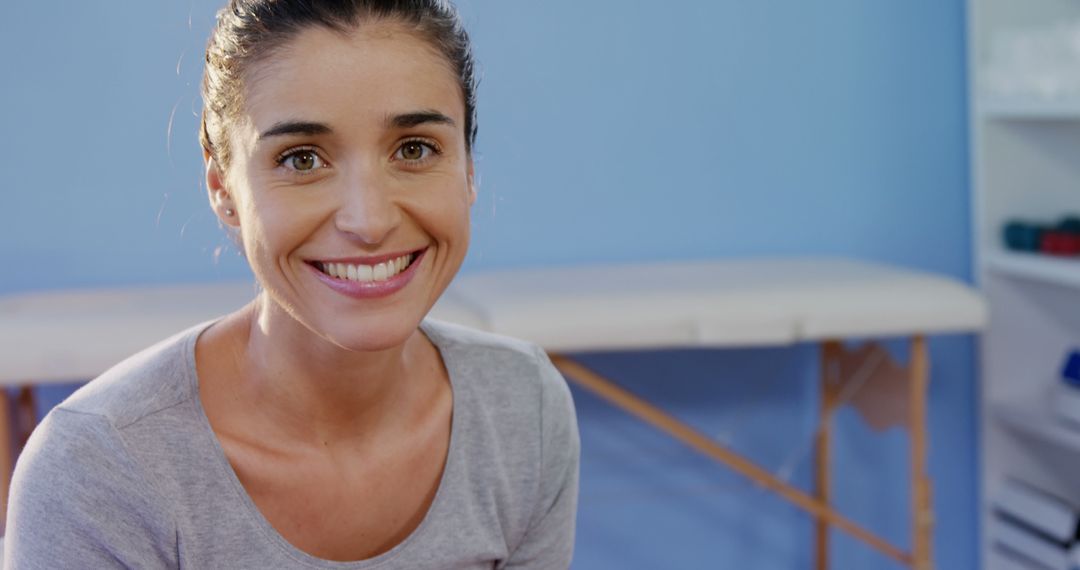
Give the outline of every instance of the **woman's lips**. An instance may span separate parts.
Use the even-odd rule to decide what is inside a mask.
[[[362,299],[383,297],[393,294],[407,285],[415,275],[422,259],[427,252],[427,248],[413,252],[366,258],[353,258],[341,260],[312,261],[308,263],[317,278],[332,289],[347,296]]]

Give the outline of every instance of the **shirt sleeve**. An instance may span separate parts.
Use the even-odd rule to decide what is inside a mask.
[[[12,479],[2,566],[5,570],[89,568],[106,570],[124,568],[154,569],[178,567],[176,529],[160,495],[154,492],[140,467],[128,453],[117,431],[103,416],[55,408],[35,430],[19,459]]]
[[[529,527],[523,539],[510,556],[504,568],[516,570],[564,570],[569,567],[573,553],[578,492],[580,443],[578,428],[571,394],[565,380],[543,352],[537,349],[542,379],[541,418],[541,479],[538,498],[536,502]]]

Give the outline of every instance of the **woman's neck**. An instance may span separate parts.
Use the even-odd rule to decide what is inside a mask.
[[[267,421],[266,427],[298,444],[330,446],[346,442],[354,445],[378,434],[408,425],[410,413],[431,389],[432,372],[442,372],[435,348],[418,329],[403,344],[383,350],[359,352],[345,349],[318,335],[299,322],[264,294],[243,312],[246,313],[234,341],[237,368],[235,394],[246,399],[250,409]]]

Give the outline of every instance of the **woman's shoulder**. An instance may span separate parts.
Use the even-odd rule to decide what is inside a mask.
[[[508,498],[501,506],[505,510],[496,518],[507,522],[504,529],[508,547],[512,555],[510,566],[526,566],[554,558],[551,567],[566,567],[572,551],[580,441],[571,392],[565,380],[542,349],[533,343],[442,322],[427,320],[423,329],[440,349],[454,385],[455,417],[456,448],[461,456],[456,465],[485,465],[483,476],[471,476],[475,496],[487,502],[492,495]]]
[[[57,408],[51,411],[34,431],[19,457],[11,482],[4,556],[7,567],[61,568],[126,566],[147,564],[156,567],[174,566],[176,532],[168,507],[131,454],[109,419],[100,414]]]
[[[206,323],[179,333],[129,357],[85,385],[47,414],[32,434],[19,457],[12,478],[5,554],[17,567],[79,567],[134,566],[175,567],[176,529],[164,483],[153,475],[159,473],[157,462],[170,449],[184,449],[168,443],[186,436],[175,421],[142,421],[163,410],[177,409],[176,404],[190,397],[194,368],[194,342]]]
[[[198,336],[211,323],[202,323],[171,336],[125,359],[86,384],[56,407],[63,411],[102,416],[111,424],[119,428],[133,423],[146,416],[191,398],[194,374],[194,343]]]

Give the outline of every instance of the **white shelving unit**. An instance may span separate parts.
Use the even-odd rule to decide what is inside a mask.
[[[1013,32],[1080,22],[1080,0],[968,0],[969,56],[971,107],[973,242],[975,246],[975,273],[990,305],[990,325],[981,340],[980,403],[981,465],[980,471],[981,567],[987,569],[1010,567],[995,552],[989,534],[994,515],[990,502],[1002,482],[1011,477],[1051,492],[1080,508],[1080,429],[1057,420],[1050,404],[1066,351],[1080,346],[1080,260],[1005,251],[1001,233],[1007,219],[1054,222],[1067,214],[1080,214],[1080,97],[1047,98],[1017,95],[1000,96],[990,92],[987,79],[995,42]]]

